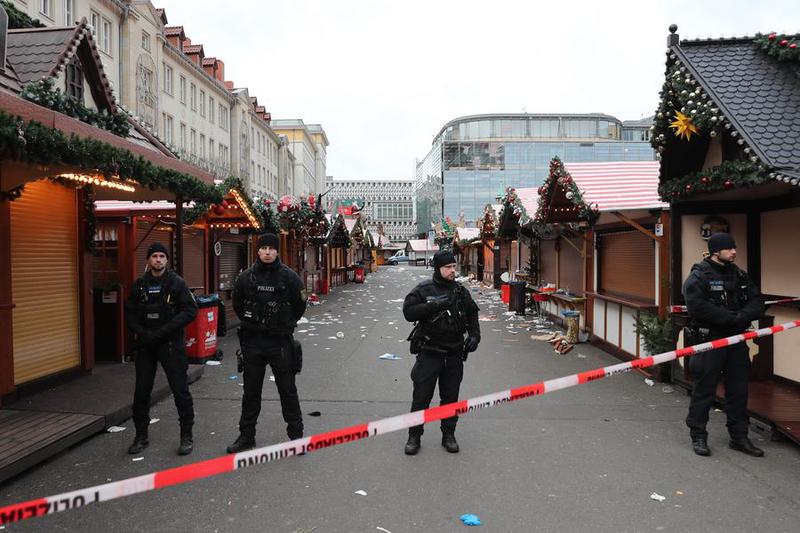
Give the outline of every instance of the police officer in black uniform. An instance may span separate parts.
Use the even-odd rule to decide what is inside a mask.
[[[233,307],[241,322],[239,332],[244,365],[244,391],[239,425],[240,435],[227,449],[229,454],[255,448],[255,428],[261,408],[261,394],[267,365],[271,366],[280,398],[283,417],[287,425],[287,433],[290,440],[303,437],[303,423],[295,380],[296,373],[300,373],[302,362],[299,346],[292,337],[297,322],[307,309],[303,283],[297,274],[280,262],[279,255],[279,238],[273,234],[264,234],[258,238],[258,257],[254,264],[238,276],[233,291]]]
[[[728,233],[715,233],[708,241],[709,257],[694,265],[682,289],[692,321],[687,339],[691,344],[722,338],[743,332],[764,314],[764,302],[760,291],[746,273],[735,265],[736,247],[734,239]],[[748,437],[748,418],[746,413],[748,393],[749,353],[745,342],[693,355],[688,362],[694,382],[686,424],[690,429],[693,450],[697,455],[706,456],[712,454],[707,442],[708,434],[706,428],[710,408],[715,398],[717,386],[721,373],[724,377],[727,426],[730,437],[729,447],[755,457],[763,457],[763,450],[755,447]]]
[[[410,322],[417,322],[410,336],[412,353],[417,354],[417,359],[411,371],[411,378],[414,383],[411,412],[429,408],[438,380],[441,405],[457,402],[463,374],[463,365],[468,353],[476,350],[480,341],[480,332],[478,318],[478,307],[467,290],[455,281],[457,264],[452,252],[443,250],[436,253],[433,258],[433,279],[420,283],[406,296],[403,306],[404,317]],[[454,436],[457,416],[441,420],[442,444],[449,453],[457,453],[460,449]],[[420,425],[409,429],[409,435],[404,452],[410,456],[418,453],[424,428]],[[469,334],[466,341],[463,333]]]
[[[189,391],[187,375],[188,362],[185,350],[184,327],[193,320],[197,312],[197,304],[185,281],[168,267],[169,253],[162,243],[153,243],[147,251],[148,271],[134,282],[126,307],[127,326],[135,336],[135,358],[136,380],[133,405],[133,419],[136,429],[136,436],[128,451],[131,454],[139,454],[149,445],[148,438],[150,398],[158,363],[160,363],[166,375],[179,414],[180,428],[180,445],[177,452],[181,455],[187,455],[193,451],[192,427],[194,420],[193,400]]]

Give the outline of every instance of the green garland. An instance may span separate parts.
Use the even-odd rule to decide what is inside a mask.
[[[659,186],[658,192],[662,200],[668,202],[681,198],[687,198],[698,193],[719,191],[737,188],[747,188],[764,184],[770,181],[769,170],[749,161],[725,161],[720,165],[703,171],[693,172],[682,177],[663,182]]]
[[[241,180],[235,176],[230,176],[221,183],[215,186],[221,198],[228,194],[231,190],[236,189],[247,204],[254,216],[263,229],[264,221],[259,209],[246,192]],[[194,206],[186,212],[185,220],[189,223],[193,223],[205,215],[215,202],[208,199],[204,200],[196,201]]]
[[[89,109],[80,101],[63,93],[59,88],[54,88],[55,81],[52,77],[43,80],[29,83],[24,87],[20,95],[24,99],[79,120],[83,122],[110,132],[124,138],[129,136],[130,124],[126,115],[119,111],[113,114],[104,110],[100,112]]]
[[[761,34],[756,34],[755,42],[761,50],[780,61],[800,61],[800,34],[793,35],[779,34],[773,32],[767,35]]]
[[[665,81],[660,92],[660,102],[655,114],[650,142],[654,149],[661,155],[667,145],[673,142],[685,142],[682,137],[677,137],[675,129],[670,126],[677,117],[677,112],[686,115],[697,130],[697,136],[708,135],[715,138],[723,129],[724,118],[708,95],[691,76],[686,68],[676,62],[667,68]]]
[[[21,11],[12,3],[6,0],[0,0],[0,3],[5,10],[8,16],[8,29],[37,28],[46,26],[39,20],[33,18]]]
[[[277,235],[280,231],[280,221],[273,206],[274,201],[262,200],[257,206],[261,216],[264,221],[264,231],[267,233],[272,233]]]
[[[549,215],[550,201],[555,191],[555,187],[561,187],[566,189],[566,196],[569,201],[578,208],[578,219],[586,222],[591,226],[596,222],[600,215],[596,205],[589,205],[584,200],[581,191],[565,168],[561,159],[557,156],[550,161],[550,172],[548,180],[537,190],[541,199],[533,219],[534,223],[540,224],[544,222]]]
[[[0,156],[33,164],[48,165],[67,165],[86,172],[97,172],[107,176],[117,175],[122,179],[130,179],[151,190],[161,188],[181,196],[185,200],[218,202],[222,200],[222,196],[217,188],[190,175],[155,165],[143,157],[94,139],[80,138],[74,135],[68,137],[59,130],[47,127],[35,121],[26,122],[0,111]]]
[[[496,232],[499,238],[504,217],[509,216],[513,217],[519,226],[527,223],[530,219],[526,209],[516,193],[515,187],[508,187],[505,191],[505,196],[502,203],[503,207],[498,217],[499,221]]]

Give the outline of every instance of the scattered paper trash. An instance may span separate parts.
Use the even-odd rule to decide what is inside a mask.
[[[645,382],[648,386],[653,387],[655,383],[653,380],[649,378],[645,378]]]
[[[683,495],[685,494],[681,491],[676,491],[676,495]]]
[[[663,387],[662,388],[662,392],[666,394],[670,394],[674,392],[674,391],[673,387],[669,386],[665,386]]]
[[[222,364],[220,361],[216,360],[209,360],[205,362],[205,365],[210,366],[217,366]]]
[[[379,356],[379,359],[388,360],[399,360],[402,358],[394,354],[388,353],[384,353],[383,355]]]
[[[354,495],[355,494],[363,496],[365,496],[368,494],[363,490],[357,490],[359,491],[355,491]]]
[[[666,497],[661,495],[654,492],[650,495],[650,497],[651,499],[657,501],[662,502],[666,500]]]
[[[270,375],[269,377],[269,381],[274,382],[275,382],[275,378],[274,375]]]
[[[126,430],[126,427],[116,426],[110,426],[106,431],[110,433],[114,433],[119,432]]]
[[[307,318],[303,317],[301,317],[297,322],[297,324],[302,324],[309,323],[309,321]]]
[[[131,459],[133,460],[131,461],[136,462],[141,461],[145,458],[143,457],[136,457]]]
[[[464,525],[471,526],[478,526],[482,525],[482,524],[478,516],[474,514],[464,514],[459,517],[464,524]]]
[[[385,533],[392,533],[392,532],[386,529],[379,526],[377,526],[376,529]]]
[[[344,338],[344,333],[340,331],[336,333],[336,337],[340,339],[343,338]]]
[[[151,425],[159,422],[161,420],[158,418],[152,418],[151,420],[150,418],[149,424]]]
[[[230,375],[228,378],[229,380],[234,381],[239,379],[238,375],[234,374],[235,375]]]

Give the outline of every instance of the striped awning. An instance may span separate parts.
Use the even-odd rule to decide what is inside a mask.
[[[661,201],[658,192],[660,163],[656,161],[644,161],[640,162],[609,162],[565,163],[565,167],[582,193],[584,202],[589,205],[596,205],[600,212],[624,210],[668,208],[669,204]]]

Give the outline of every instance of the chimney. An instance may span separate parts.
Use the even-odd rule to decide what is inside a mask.
[[[226,88],[230,91],[234,91],[233,90],[235,87],[234,82],[230,81],[225,81],[224,84]]]
[[[181,50],[182,50],[187,47],[192,45],[190,38],[186,37],[183,38],[182,45]]]
[[[225,79],[224,71],[225,67],[223,60],[215,59],[215,78],[220,82],[224,83]]]
[[[205,73],[211,77],[216,77],[216,62],[214,58],[204,58],[202,62],[202,67]]]
[[[266,114],[265,112],[263,117],[267,124],[269,125],[271,122],[271,113],[267,112]]]

